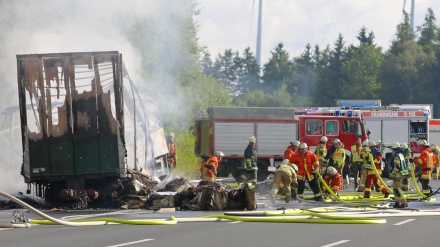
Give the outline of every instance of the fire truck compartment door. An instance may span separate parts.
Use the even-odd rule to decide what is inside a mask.
[[[227,156],[244,156],[244,151],[247,146],[250,137],[255,135],[254,129],[255,123],[230,123],[218,122],[214,124],[214,151],[221,151]],[[259,143],[259,139],[257,136],[257,146]]]
[[[396,141],[400,143],[403,142],[408,143],[409,141],[409,120],[387,120],[382,122],[383,129],[382,133],[383,137],[382,141],[386,144],[390,144],[392,142],[396,142]]]
[[[298,140],[298,122],[292,123],[257,123],[257,136],[258,156],[283,156],[285,148],[291,144],[288,144],[294,140]]]
[[[383,141],[382,132],[382,121],[380,120],[369,120],[365,122],[365,127],[371,131],[371,134],[369,135],[369,139],[374,141],[381,140]]]

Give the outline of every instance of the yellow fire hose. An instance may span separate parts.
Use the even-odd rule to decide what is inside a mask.
[[[413,182],[413,185],[417,193],[417,195],[421,196],[422,198],[427,200],[430,201],[435,201],[435,198],[432,198],[427,196],[421,192],[418,186],[418,184],[415,176],[414,169],[414,164],[412,161],[410,164],[410,171]]]
[[[368,220],[362,219],[341,219],[337,220],[333,219],[317,219],[313,218],[301,219],[289,217],[275,217],[277,216],[272,217],[268,216],[269,217],[241,217],[237,216],[219,215],[214,215],[210,216],[204,216],[210,218],[218,218],[231,220],[235,221],[250,222],[259,222],[282,223],[306,223],[329,224],[375,224],[386,223],[386,219],[373,219],[375,220],[367,219]]]

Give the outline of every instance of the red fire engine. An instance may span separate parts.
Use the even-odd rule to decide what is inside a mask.
[[[210,107],[206,113],[200,115],[195,121],[196,142],[195,149],[197,157],[207,158],[216,151],[221,151],[225,154],[217,172],[219,177],[227,177],[230,173],[235,178],[239,177],[244,168],[244,151],[248,143],[249,137],[255,136],[257,140],[256,145],[257,152],[258,180],[264,180],[269,174],[268,168],[273,166],[282,161],[283,154],[287,146],[294,140],[307,143],[313,152],[323,135],[328,136],[328,149],[332,144],[333,140],[340,139],[348,150],[354,144],[357,136],[366,141],[367,137],[363,122],[359,116],[297,115],[294,108],[268,107]]]

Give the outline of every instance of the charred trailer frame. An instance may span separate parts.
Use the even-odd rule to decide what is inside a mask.
[[[82,190],[90,188],[98,190],[109,182],[127,175],[127,166],[125,160],[126,153],[124,135],[123,88],[122,55],[116,51],[90,52],[17,55],[17,64],[23,158],[22,173],[27,184],[36,186],[35,195],[44,198],[57,198],[61,190],[66,189]],[[30,102],[31,108],[26,107]]]

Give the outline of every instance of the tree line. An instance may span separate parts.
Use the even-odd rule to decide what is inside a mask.
[[[395,37],[388,50],[384,50],[375,43],[375,36],[373,31],[368,31],[365,26],[360,29],[357,36],[358,44],[354,45],[346,45],[343,35],[339,34],[334,43],[325,47],[306,45],[304,51],[297,57],[291,57],[281,41],[271,52],[271,56],[268,62],[259,67],[255,56],[249,47],[241,53],[227,49],[213,60],[207,48],[201,51],[200,65],[202,73],[214,78],[227,89],[229,93],[231,105],[255,107],[260,106],[334,106],[336,99],[381,99],[384,106],[392,103],[401,104],[434,104],[434,117],[440,118],[440,98],[437,96],[440,92],[440,30],[436,23],[436,18],[433,10],[429,8],[422,25],[413,30],[410,25],[409,16],[405,11],[403,21],[397,25]]]

